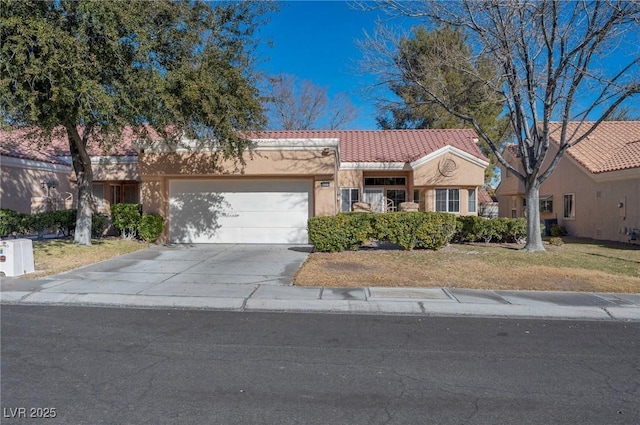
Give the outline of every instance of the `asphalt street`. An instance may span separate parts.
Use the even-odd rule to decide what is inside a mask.
[[[48,306],[2,305],[1,392],[2,424],[88,425],[93,424],[619,424],[640,424],[640,323],[636,322],[364,315],[120,309]]]

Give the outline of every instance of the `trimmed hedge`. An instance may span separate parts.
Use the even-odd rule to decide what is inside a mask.
[[[371,213],[352,212],[347,213],[343,213],[333,216],[320,216],[309,219],[308,223],[309,237],[317,250],[324,252],[333,252],[349,250],[358,250],[360,246],[373,238],[374,234],[371,217]]]
[[[54,223],[57,228],[59,233],[66,237],[71,236],[75,231],[76,224],[77,218],[77,209],[71,209],[69,210],[61,210],[52,212],[53,218]]]
[[[105,232],[109,226],[109,220],[108,216],[101,214],[92,214],[91,234],[93,238],[99,238],[103,237]]]
[[[313,217],[308,221],[309,237],[316,250],[323,252],[336,252],[348,250],[357,250],[364,244],[372,240],[387,241],[409,250],[416,248],[438,250],[452,241],[459,242],[521,242],[526,236],[526,220],[522,218],[517,219],[503,218],[490,219],[474,216],[456,216],[452,214],[436,212],[400,212],[373,214],[375,213],[349,212],[333,216]]]
[[[138,233],[141,238],[147,242],[151,243],[156,241],[161,234],[164,228],[164,221],[163,217],[158,214],[143,214],[139,223],[138,228]]]
[[[375,234],[375,239],[388,241],[400,246],[407,251],[416,248],[421,248],[437,250],[449,243],[456,229],[455,216],[450,214],[433,212],[403,212],[401,213],[379,214],[373,215]]]
[[[456,234],[452,239],[456,242],[483,242],[488,243],[492,241],[501,243],[506,242],[510,243],[515,242],[519,242],[526,237],[526,220],[522,218],[515,219],[505,218],[498,218],[490,219],[474,216],[460,216],[456,218],[457,224]]]
[[[46,233],[50,232],[67,237],[72,235],[75,231],[77,216],[77,209],[52,211],[30,214],[26,214],[7,209],[0,209],[0,237],[4,237],[31,234],[36,234],[41,237]],[[146,214],[136,221],[136,212],[142,207],[139,205],[127,204],[132,205],[124,208],[116,207],[115,210],[120,210],[119,223],[125,226],[125,235],[132,237],[138,232],[141,238],[149,242],[155,241],[164,229],[164,219],[157,214]],[[93,238],[101,238],[109,226],[109,217],[101,214],[93,214],[91,233]],[[135,222],[135,228],[130,228]]]
[[[27,215],[13,210],[7,209],[0,209],[0,237],[5,237],[11,235],[15,235],[20,234],[25,232],[24,223],[25,219]]]
[[[30,234],[36,234],[41,237],[47,232],[56,233],[65,237],[71,236],[75,231],[77,216],[77,209],[50,211],[32,214],[26,214],[3,208],[0,212],[0,237],[14,236]],[[92,237],[101,237],[108,226],[108,218],[104,216],[93,214],[92,219]]]
[[[313,217],[308,221],[309,237],[317,251],[332,252],[351,250],[357,250],[364,244],[373,239],[390,242],[398,245],[407,250],[416,248],[439,249],[448,243],[453,235],[456,227],[454,215],[444,213],[428,212],[402,212],[382,214],[345,212],[334,216]]]

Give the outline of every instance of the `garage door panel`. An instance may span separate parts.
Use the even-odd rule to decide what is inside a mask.
[[[298,227],[307,227],[307,218],[296,212],[257,212],[246,212],[238,213],[228,212],[227,215],[223,214],[218,220],[219,225],[224,228],[230,227],[237,228],[275,228]]]
[[[228,211],[238,212],[265,211],[284,211],[293,210],[305,213],[308,211],[308,193],[270,193],[249,192],[245,193],[217,193],[216,196],[224,196]]]
[[[271,229],[263,228],[226,228],[222,227],[216,234],[216,243],[275,243],[290,244],[307,243],[306,228],[302,229],[281,229],[286,231],[275,234]],[[210,243],[206,240],[192,241],[195,243]]]
[[[170,238],[172,242],[187,243],[308,243],[307,221],[310,216],[312,185],[311,180],[176,180],[170,182],[169,188],[170,230]]]

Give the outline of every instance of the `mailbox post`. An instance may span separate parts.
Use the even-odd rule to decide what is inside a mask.
[[[0,241],[0,272],[2,272],[8,277],[12,277],[30,273],[35,271],[33,253],[33,247],[31,239],[17,239],[13,240],[4,240]]]

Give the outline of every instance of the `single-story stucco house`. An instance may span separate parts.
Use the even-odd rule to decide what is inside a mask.
[[[540,207],[541,219],[547,223],[555,223],[566,228],[570,235],[595,239],[638,243],[640,224],[640,121],[605,121],[588,137],[566,151],[556,169],[540,188]],[[496,191],[499,204],[499,216],[504,217],[524,217],[526,197],[523,183],[501,165],[501,182]],[[551,144],[544,170],[557,151],[561,123],[551,123]],[[505,148],[504,157],[510,163],[522,171],[517,146],[510,145]],[[580,124],[575,122],[569,124],[568,133],[574,139],[584,133],[591,123]]]
[[[35,213],[50,209],[64,209],[75,208],[77,194],[76,179],[73,169],[66,135],[60,131],[54,133],[50,142],[40,146],[30,137],[27,128],[14,130],[0,130],[0,207],[26,213]],[[107,154],[95,144],[89,144],[88,149],[92,161],[94,177],[93,190],[95,204],[94,209],[95,213],[110,214],[110,204],[123,202],[132,203],[140,203],[140,180],[138,166],[138,152],[134,147],[134,140],[131,131],[124,131],[123,142],[111,148]]]
[[[135,140],[124,140],[118,150],[107,156],[93,151],[96,209],[108,212],[109,205],[120,202],[141,202],[144,212],[164,215],[167,224],[163,241],[182,243],[308,243],[307,220],[312,216],[332,215],[342,211],[351,211],[355,203],[368,205],[372,212],[398,211],[404,202],[415,202],[422,211],[442,211],[465,215],[478,215],[478,196],[488,162],[477,146],[477,135],[470,129],[445,130],[386,130],[266,131],[247,135],[253,141],[254,151],[245,154],[246,165],[240,166],[232,161],[212,162],[212,152],[181,149],[172,151],[150,148],[134,149]],[[28,142],[11,150],[2,148],[2,207],[27,211],[33,202],[30,198],[47,196],[41,185],[50,177],[60,182],[55,191],[73,193],[73,174],[67,156],[62,152],[47,151],[49,162],[33,153],[33,157],[28,157]]]

